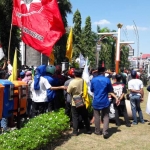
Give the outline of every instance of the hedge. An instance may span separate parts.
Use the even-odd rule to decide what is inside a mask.
[[[61,136],[62,132],[68,129],[69,127],[69,123],[68,125],[69,119],[66,115],[65,116],[64,109],[60,109],[58,112],[54,112],[42,114],[34,118],[29,120],[29,121],[24,127],[19,130],[16,130],[0,135],[0,150],[39,150],[45,147],[49,144],[54,140]]]

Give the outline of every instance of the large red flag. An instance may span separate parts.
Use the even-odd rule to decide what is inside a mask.
[[[54,45],[60,38],[65,32],[65,30],[61,15],[58,7],[57,0],[14,0],[13,16],[12,23],[14,25],[15,25],[19,26],[22,30],[22,38],[23,42],[32,47],[36,50],[48,56],[48,58],[50,54]]]

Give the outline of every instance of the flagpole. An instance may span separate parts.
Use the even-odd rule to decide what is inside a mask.
[[[10,33],[9,40],[8,53],[8,60],[10,60],[10,45],[12,32],[12,22],[11,24]]]

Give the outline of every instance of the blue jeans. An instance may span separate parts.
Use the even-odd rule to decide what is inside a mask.
[[[0,123],[1,127],[2,128],[5,130],[7,129],[7,121],[8,123],[7,118],[2,118],[0,122],[1,124]]]
[[[137,117],[136,113],[137,111],[140,119],[140,122],[143,123],[144,121],[142,111],[140,105],[140,98],[142,98],[138,95],[134,95],[130,97],[131,106],[133,119],[133,123],[137,124],[138,122],[137,121]]]

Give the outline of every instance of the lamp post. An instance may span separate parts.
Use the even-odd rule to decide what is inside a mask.
[[[99,65],[99,53],[101,49],[101,45],[100,42],[97,42],[96,45],[96,65],[97,69]]]
[[[121,29],[123,25],[119,23],[118,25],[117,23],[118,30],[118,34],[117,43],[116,56],[116,65],[115,70],[117,74],[119,72],[119,68],[120,54],[120,29]]]
[[[117,35],[117,39],[116,37],[117,42],[115,43],[117,43],[116,46],[116,55],[115,64],[116,62],[115,69],[116,73],[119,73],[119,69],[120,55],[120,45],[123,44],[134,44],[134,41],[128,41],[120,42],[120,29],[121,29],[123,25],[119,23],[118,25],[117,23],[118,31],[119,32],[110,32],[102,33],[98,33],[96,34],[101,35],[110,36]]]

